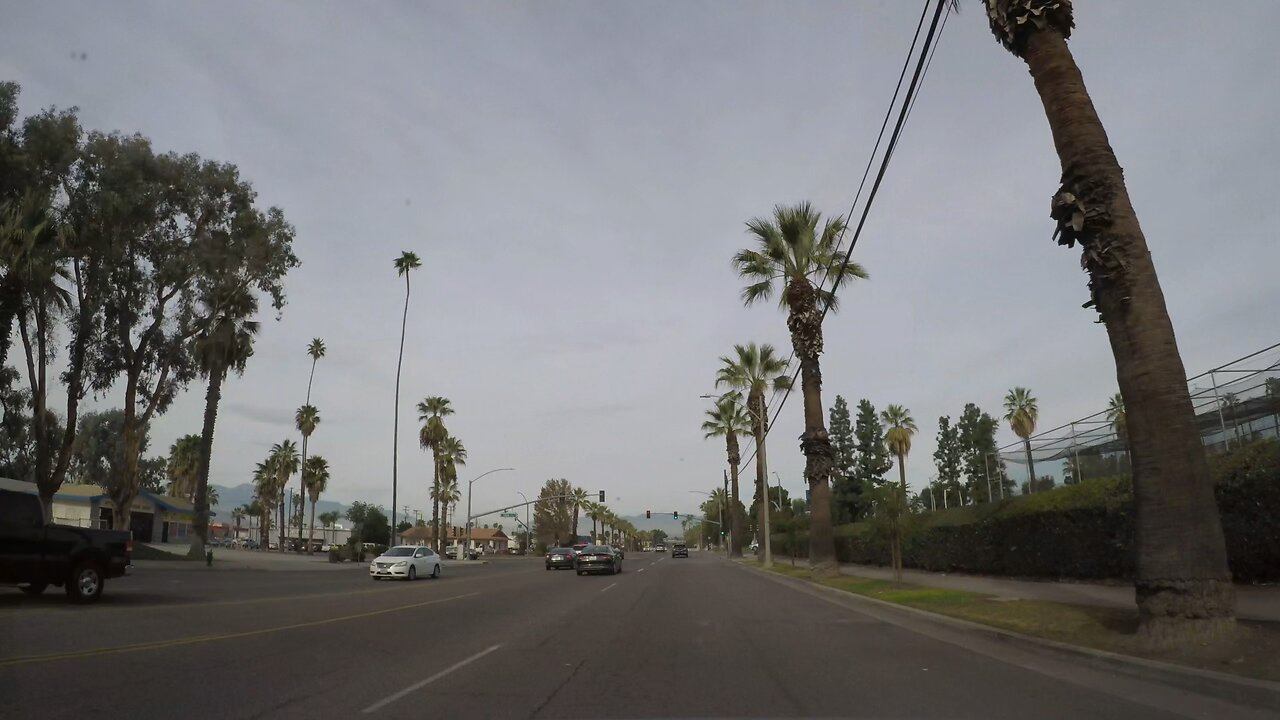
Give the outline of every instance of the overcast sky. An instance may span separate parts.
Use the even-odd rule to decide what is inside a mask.
[[[471,451],[463,480],[495,467],[516,467],[475,484],[476,509],[515,502],[552,476],[607,494],[617,512],[693,510],[724,469],[724,447],[698,432],[719,356],[741,341],[771,342],[789,352],[785,318],[772,304],[742,309],[729,257],[747,242],[743,222],[780,204],[809,199],[826,214],[847,212],[919,15],[919,2],[219,2],[4,2],[0,27],[0,78],[21,82],[23,112],[76,105],[85,127],[147,134],[157,147],[236,163],[267,205],[280,205],[295,226],[302,265],[287,278],[288,305],[280,322],[267,319],[247,374],[225,386],[211,480],[228,486],[244,482],[272,443],[294,436],[292,413],[305,400],[309,339],[323,337],[330,351],[317,367],[313,399],[323,418],[310,447],[332,463],[331,500],[390,503],[393,387],[404,288],[391,263],[403,249],[418,252],[425,265],[414,274],[402,381],[399,498],[412,508],[429,508],[430,458],[417,447],[416,401],[444,394],[458,411],[447,424]],[[827,319],[824,397],[907,405],[921,427],[907,469],[914,487],[928,482],[937,418],[973,401],[994,415],[1011,385],[1032,387],[1046,428],[1098,411],[1117,388],[1106,333],[1090,311],[1077,253],[1054,245],[1048,208],[1061,171],[1026,66],[995,44],[977,1],[950,22],[855,256],[872,276],[845,291],[841,312]],[[1280,340],[1275,135],[1280,54],[1269,35],[1238,30],[1280,24],[1280,3],[1239,0],[1230,13],[1198,0],[1078,1],[1072,47],[1121,163],[1159,270],[1188,372],[1204,370]],[[769,462],[792,492],[802,491],[799,395],[787,405],[770,440]],[[194,386],[152,427],[154,452],[199,429],[204,388]]]

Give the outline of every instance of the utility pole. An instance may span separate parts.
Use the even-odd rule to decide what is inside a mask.
[[[727,540],[727,556],[732,557],[733,551],[733,534],[736,530],[734,523],[734,516],[737,508],[731,506],[729,514],[730,520],[727,529],[723,524],[720,529],[725,530]],[[724,496],[727,502],[732,503],[733,499],[729,494],[729,481],[726,469],[723,471],[723,484]]]

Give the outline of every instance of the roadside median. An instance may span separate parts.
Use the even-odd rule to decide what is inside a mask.
[[[1266,681],[1272,692],[1280,691],[1280,652],[1280,622],[1240,620],[1237,636],[1228,643],[1168,652],[1153,652],[1143,647],[1136,636],[1137,610],[1039,600],[1016,599],[954,589],[902,584],[893,581],[845,575],[829,578],[813,578],[808,568],[776,565],[766,571],[878,603],[891,605],[993,629],[1009,636],[1074,648],[1082,652],[1126,657],[1139,661],[1153,661],[1196,670]],[[743,565],[765,571],[749,560]]]

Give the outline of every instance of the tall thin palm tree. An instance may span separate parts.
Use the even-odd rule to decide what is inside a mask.
[[[279,494],[278,504],[279,522],[279,552],[286,552],[287,528],[285,493],[288,487],[288,480],[299,468],[300,462],[296,444],[291,440],[286,439],[281,443],[275,444],[271,451],[271,467],[276,476],[274,486]]]
[[[709,501],[713,510],[718,509],[718,514],[723,517],[726,525],[731,525],[731,518],[733,511],[732,499],[727,491],[722,487],[716,487],[711,492]],[[730,542],[730,546],[732,547],[730,528],[722,526],[717,529],[717,536],[723,531],[723,537]]]
[[[199,469],[201,436],[193,434],[189,434],[179,438],[171,445],[166,465],[166,473],[169,479],[168,495],[194,501]]]
[[[313,383],[316,364],[319,359],[325,356],[327,349],[322,339],[317,337],[312,339],[308,346],[307,351],[312,360],[312,364],[309,376],[306,400],[305,404],[310,405],[312,384]]]
[[[739,465],[741,460],[738,436],[751,433],[751,422],[742,405],[742,395],[738,392],[732,392],[721,396],[716,402],[714,408],[706,411],[707,420],[701,425],[705,438],[724,437],[729,464],[732,495],[731,501],[724,504],[729,527],[724,529],[729,540],[731,557],[741,557],[742,551],[740,544],[734,541],[734,533],[740,532],[745,523],[740,511],[739,486]]]
[[[740,276],[751,283],[741,291],[746,306],[778,294],[780,308],[786,311],[794,354],[799,361],[804,412],[804,431],[799,440],[806,459],[805,477],[810,490],[810,556],[813,569],[823,575],[837,572],[830,484],[834,463],[834,453],[827,430],[821,394],[822,380],[820,358],[824,348],[822,324],[825,313],[837,310],[837,294],[846,283],[868,276],[863,266],[845,259],[839,246],[846,225],[842,216],[824,218],[806,201],[793,206],[776,205],[771,217],[757,217],[747,222],[747,230],[757,247],[739,251],[732,260]]]
[[[1142,638],[1153,647],[1184,645],[1226,637],[1234,628],[1235,594],[1228,567],[1224,536],[1180,353],[1150,249],[1130,200],[1124,176],[1067,42],[1074,27],[1072,0],[984,0],[991,31],[1003,46],[1027,65],[1044,108],[1062,169],[1062,184],[1051,205],[1060,244],[1082,246],[1082,265],[1089,275],[1091,299],[1107,329],[1115,358],[1119,388],[1126,400],[1127,428],[1130,435],[1136,516],[1136,590]]]
[[[1028,388],[1016,387],[1009,391],[1004,400],[1005,418],[1011,429],[1023,442],[1028,469],[1028,492],[1033,492],[1036,479],[1030,437],[1034,434],[1038,418],[1038,404],[1036,399]]]
[[[327,460],[322,456],[316,455],[306,459],[302,466],[302,472],[303,484],[310,502],[311,508],[308,539],[306,550],[308,555],[313,554],[312,545],[314,541],[314,528],[316,516],[316,505],[320,496],[327,488],[327,484],[330,478],[330,472]]]
[[[717,374],[716,385],[747,392],[747,411],[750,416],[755,443],[755,455],[757,476],[756,499],[767,497],[767,460],[765,437],[768,431],[768,410],[765,399],[765,392],[771,389],[776,392],[788,389],[791,385],[791,378],[786,375],[787,363],[781,359],[772,345],[750,343],[746,345],[735,345],[733,356],[721,356],[722,366]],[[771,561],[770,540],[765,529],[767,525],[767,503],[757,501],[757,539],[766,564]]]
[[[454,465],[448,463],[438,488],[432,488],[433,501],[438,499],[441,507],[441,523],[445,530],[446,534],[452,534],[452,527],[450,519],[450,506],[455,505],[461,499],[461,495]]]
[[[439,484],[443,484],[450,480],[457,484],[457,467],[466,465],[467,459],[467,451],[464,444],[456,437],[450,435],[440,442],[439,447],[440,469],[440,479]],[[447,512],[447,507],[443,507],[449,502],[447,494],[441,490],[436,493],[439,505]],[[440,545],[440,553],[444,547],[444,537],[437,532]]]
[[[1127,431],[1124,401],[1122,394],[1118,392],[1109,398],[1108,405],[1105,416],[1118,438],[1123,442],[1127,441]]]
[[[321,421],[321,417],[317,408],[309,403],[298,408],[295,414],[295,426],[302,436],[300,465],[304,470],[300,475],[300,496],[305,497],[307,493],[305,468],[307,467],[309,438],[317,428]],[[298,533],[298,541],[301,545],[303,533],[303,523],[299,522]]]
[[[398,431],[400,383],[410,295],[410,271],[420,267],[422,262],[414,252],[404,251],[394,262],[397,274],[404,277],[406,290],[398,357],[395,387],[393,429],[393,494],[391,506],[391,544],[395,544],[397,537],[396,526],[397,522],[396,517],[398,497]]]
[[[587,498],[587,491],[582,488],[574,488],[572,492],[572,528],[571,532],[573,543],[577,542],[578,535],[579,515],[580,509],[585,505]]]
[[[910,453],[913,437],[918,431],[916,424],[908,409],[896,404],[889,404],[881,414],[881,422],[885,429],[885,443],[888,450],[897,458],[900,475],[900,489],[904,499],[907,494],[907,486],[905,474],[906,457]]]
[[[247,505],[240,505],[233,509],[231,513],[232,520],[235,524],[234,529],[235,534],[234,536],[238,541],[242,522],[249,515],[249,509]]]
[[[194,557],[203,557],[210,510],[208,492],[213,440],[222,385],[229,371],[242,375],[253,352],[253,339],[259,328],[259,323],[250,319],[257,313],[258,303],[252,292],[242,287],[236,287],[230,290],[212,295],[205,300],[205,305],[216,310],[201,333],[194,341],[194,352],[200,372],[208,379],[194,495],[193,541],[188,552]]]
[[[449,436],[448,430],[444,423],[444,418],[455,413],[448,398],[437,396],[430,396],[418,403],[417,408],[421,428],[419,434],[420,448],[431,450],[433,455],[433,473],[431,494],[433,501],[432,523],[433,533],[438,551],[443,552],[441,529],[439,520],[440,510],[437,498],[442,471],[440,446]]]

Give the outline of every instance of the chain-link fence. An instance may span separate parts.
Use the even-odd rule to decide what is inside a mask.
[[[1190,378],[1188,383],[1203,444],[1209,453],[1219,453],[1256,439],[1280,437],[1280,342]],[[1110,476],[1129,472],[1129,456],[1123,436],[1123,417],[1108,409],[1034,435],[1029,439],[1031,460],[1037,479],[1036,490],[1049,486],[1047,478],[1052,477],[1055,485],[1070,484],[1082,479]],[[1019,440],[999,449],[1000,456],[1008,466],[1009,474],[1022,487],[1029,477],[1026,443]]]

